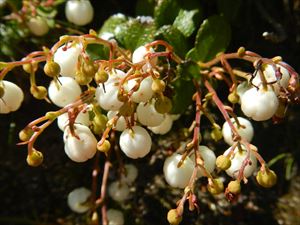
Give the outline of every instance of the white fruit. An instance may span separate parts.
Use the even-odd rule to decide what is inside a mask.
[[[88,202],[87,201],[91,194],[91,191],[88,189],[84,187],[80,187],[82,188],[77,188],[73,190],[73,191],[69,193],[67,199],[68,205],[72,211],[76,212],[77,213],[83,213],[89,210],[90,208],[90,206]]]
[[[4,91],[4,95],[0,99],[0,114],[5,114],[18,110],[21,105],[21,104],[24,99],[24,95],[22,90],[19,86],[9,81],[3,80],[1,81],[0,82],[0,86],[2,86]]]
[[[248,83],[249,82],[245,81],[241,83],[237,86],[237,94],[238,94],[240,98],[239,101],[242,101],[240,100],[245,92],[251,88]]]
[[[92,21],[94,14],[94,10],[89,0],[68,0],[66,4],[65,11],[66,17],[68,21],[80,26],[86,25]]]
[[[122,133],[119,140],[121,150],[129,157],[134,159],[139,158],[141,158],[145,156],[149,153],[151,149],[152,141],[150,136],[148,132],[142,127],[138,126],[134,126],[130,129],[125,129]]]
[[[287,69],[286,69],[280,65],[275,66],[280,69],[281,74],[281,78],[277,78],[279,79],[277,80],[275,71],[273,67],[273,66],[268,64],[268,66],[267,64],[263,70],[263,73],[267,82],[270,83],[275,83],[271,85],[275,88],[274,89],[275,93],[278,94],[280,90],[281,87],[285,88],[287,87],[289,83],[290,75]],[[255,86],[260,87],[262,84],[261,78],[259,74],[257,74],[253,80],[252,81],[252,82]]]
[[[168,133],[171,129],[173,124],[173,120],[171,115],[166,114],[164,118],[164,119],[161,124],[155,127],[149,127],[147,128],[153,132],[153,133],[158,134],[164,135],[164,134]]]
[[[135,103],[146,102],[152,98],[154,92],[153,91],[151,87],[152,85],[153,80],[151,76],[142,80],[138,89],[138,90],[133,93],[131,97],[132,101],[137,102]],[[132,79],[128,81],[127,86],[128,91],[130,91],[137,83],[138,79]]]
[[[241,108],[243,112],[246,116],[250,117],[254,120],[258,121],[262,121],[270,119],[274,114],[278,108],[279,102],[277,97],[273,90],[272,91],[270,87],[268,90],[258,89],[254,87],[245,92],[241,99]]]
[[[27,23],[27,25],[29,29],[33,34],[37,36],[42,36],[49,32],[49,27],[45,19],[41,17],[32,17]]]
[[[126,129],[126,122],[124,117],[122,115],[117,121],[115,126],[113,128],[118,131],[122,131]],[[108,111],[107,116],[108,119],[110,120],[119,112],[115,111]]]
[[[151,47],[148,51],[145,46],[141,46],[136,49],[135,50],[132,55],[132,63],[134,63],[134,64],[142,62],[144,60],[146,60],[145,56],[149,53],[153,53],[154,51]],[[142,67],[144,71],[148,71],[146,70],[152,68],[151,64],[155,65],[157,62],[157,58],[155,57],[156,58],[152,58],[151,61],[147,61],[145,65]]]
[[[125,200],[129,198],[129,194],[130,192],[129,188],[127,184],[122,182],[115,181],[111,183],[108,188],[108,192],[111,198],[116,201],[119,202],[125,201]]]
[[[230,157],[231,161],[231,166],[226,171],[227,174],[233,178],[237,178],[240,169],[244,161],[248,154],[246,149],[243,145],[241,152],[238,148],[238,147],[235,148],[233,153],[235,153]],[[248,164],[245,168],[243,173],[246,178],[250,176],[254,173],[257,168],[257,160],[253,153],[252,152],[250,154],[250,158],[251,164]],[[232,148],[228,148],[224,153],[224,155],[227,155],[231,149]]]
[[[180,154],[174,153],[174,154],[166,158],[165,162],[164,163],[163,170],[165,179],[170,186],[178,188],[184,188],[188,185],[189,181],[194,169],[194,164],[191,160],[191,159],[187,157],[183,163],[179,168],[177,166],[182,156]]]
[[[214,152],[206,146],[202,145],[199,146],[199,151],[200,155],[204,161],[204,166],[209,173],[212,173],[214,170],[215,169],[216,157]],[[205,174],[201,168],[199,168],[197,172],[197,176],[198,178],[204,176]],[[195,155],[193,152],[189,157],[195,166]]]
[[[76,124],[75,126],[74,124],[75,130],[75,136],[71,135],[69,127],[66,128],[64,132],[65,152],[70,159],[76,162],[84,162],[93,157],[95,154],[97,150],[97,140],[88,127],[84,126],[85,125]]]
[[[82,46],[78,44],[75,45],[66,46],[68,47],[67,49],[65,45],[64,45],[58,48],[56,52],[55,51],[53,60],[60,65],[60,73],[62,76],[71,77],[75,77],[76,73],[77,67],[78,58],[82,51]]]
[[[82,110],[77,116],[74,123],[83,125],[88,126],[92,123],[91,122],[89,119],[89,115],[88,111],[83,112]],[[68,118],[68,113],[65,113],[61,115],[57,118],[57,123],[60,130],[64,131],[64,129],[68,126],[69,116]]]
[[[137,117],[140,123],[146,126],[153,127],[158,126],[162,123],[164,119],[164,115],[159,113],[155,110],[154,104],[153,104],[150,102],[146,104],[144,103],[139,103],[136,110],[137,114]]]
[[[122,212],[118,210],[114,209],[111,209],[107,210],[107,213],[108,225],[123,225],[124,223],[124,216]]]
[[[231,121],[237,129],[238,132],[240,136],[249,142],[251,142],[252,139],[254,134],[254,130],[252,125],[250,121],[242,117],[237,117],[237,118],[239,122],[242,126],[238,128],[237,124],[234,118],[231,119]],[[232,145],[234,142],[232,138],[232,132],[230,127],[227,121],[223,124],[222,131],[223,137],[225,142],[230,145]],[[245,127],[242,127],[243,126]]]
[[[121,179],[123,183],[124,182],[126,183],[129,184],[133,183],[136,179],[138,175],[138,171],[136,167],[132,164],[126,164],[125,166],[125,170],[126,174],[123,175]]]
[[[117,111],[123,104],[123,102],[119,101],[118,98],[118,94],[119,88],[118,86],[121,79],[125,77],[125,73],[124,72],[119,70],[116,70],[109,74],[109,78],[105,83],[105,91],[101,84],[98,88],[97,86],[96,93],[96,99],[101,107],[105,110],[109,111],[109,110],[113,111]]]
[[[48,89],[48,93],[49,97],[54,104],[60,107],[63,107],[73,102],[79,98],[81,94],[81,89],[79,85],[73,78],[69,77],[60,77],[58,78],[59,82],[55,83],[57,82],[51,81],[51,82]]]

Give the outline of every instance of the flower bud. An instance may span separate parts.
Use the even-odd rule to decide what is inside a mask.
[[[34,149],[33,150],[30,155],[29,153],[26,160],[28,164],[29,165],[33,167],[36,167],[42,164],[43,160],[43,154],[41,152]]]
[[[103,83],[107,81],[109,77],[109,75],[105,70],[101,69],[102,70],[98,70],[95,74],[95,78],[94,78],[96,83],[99,84],[99,83]]]
[[[92,81],[92,77],[89,77],[84,74],[81,70],[77,70],[76,73],[75,78],[76,82],[80,85],[87,85]]]
[[[229,157],[222,155],[221,155],[217,157],[216,161],[216,165],[219,169],[223,170],[227,170],[231,165],[231,161]]]
[[[44,67],[44,73],[48,76],[52,78],[59,76],[61,70],[59,64],[53,61],[47,61],[47,62]]]
[[[24,128],[24,129],[19,132],[19,139],[24,142],[29,140],[34,132],[33,131],[31,128],[27,127]]]
[[[235,194],[239,194],[241,191],[241,186],[239,181],[235,180],[234,181],[230,181],[227,187],[227,189],[230,193]]]
[[[105,153],[107,153],[110,149],[111,145],[109,141],[107,140],[106,140],[101,144],[103,145],[97,145],[97,149],[102,152]]]
[[[239,95],[235,92],[233,92],[228,95],[228,100],[233,104],[239,103]]]
[[[152,88],[153,92],[158,93],[162,93],[165,89],[165,87],[166,85],[164,81],[159,79],[155,79],[152,84],[151,87]]]
[[[170,112],[172,108],[172,102],[168,97],[164,96],[162,97],[157,99],[154,105],[155,109],[158,113],[164,114]]]
[[[26,64],[23,64],[22,66],[23,70],[27,73],[31,73],[32,69],[32,64],[30,63]]]
[[[182,216],[178,215],[177,211],[176,209],[173,209],[169,210],[169,211],[167,215],[167,219],[170,224],[171,225],[178,225],[182,220]]]
[[[221,129],[217,128],[214,128],[211,132],[210,134],[212,139],[216,142],[222,139],[223,136],[222,133]]]
[[[210,193],[214,195],[217,195],[223,192],[224,188],[224,186],[222,180],[219,178],[215,179],[213,179],[213,183],[212,184],[208,184],[207,188]]]
[[[101,114],[102,115],[95,115],[95,116],[92,121],[92,127],[91,127],[94,134],[102,134],[106,127],[107,119],[107,117]]]
[[[98,68],[96,68],[98,67],[94,65],[92,61],[88,61],[84,63],[83,64],[81,69],[83,73],[86,77],[92,78],[95,76],[95,72],[96,73]]]
[[[270,188],[275,185],[277,181],[277,177],[276,173],[273,170],[267,169],[264,171],[260,170],[257,174],[256,179],[259,184],[263,187],[268,188]]]
[[[43,86],[31,86],[30,89],[31,94],[35,97],[33,98],[40,99],[38,100],[44,99],[47,95],[47,89]]]

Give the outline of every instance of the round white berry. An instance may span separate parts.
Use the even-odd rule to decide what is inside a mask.
[[[165,162],[164,163],[163,170],[165,179],[170,186],[180,188],[185,188],[188,184],[194,168],[194,165],[190,158],[187,157],[179,168],[177,166],[182,157],[180,154],[174,153],[174,154],[166,158]]]
[[[241,126],[239,128],[234,118],[231,119],[231,121],[236,128],[240,136],[249,142],[251,142],[252,139],[254,134],[254,130],[252,125],[250,121],[242,117],[237,117],[238,120]],[[230,127],[227,121],[223,124],[222,131],[223,137],[225,142],[230,145],[232,145],[234,142],[232,138],[232,132]]]
[[[69,46],[64,45],[58,48],[56,52],[55,51],[53,60],[60,65],[60,73],[62,76],[71,77],[75,77],[77,69],[77,66],[78,58],[82,51],[82,46],[78,44],[74,45],[67,45]]]
[[[108,190],[109,196],[114,200],[118,202],[120,202],[124,201],[129,198],[129,195],[130,191],[128,185],[126,183],[117,181],[114,181],[109,185]]]
[[[146,104],[141,102],[137,107],[136,111],[137,113],[137,117],[140,123],[146,126],[153,127],[158,126],[162,123],[164,119],[164,115],[160,113],[158,113],[155,109],[154,104],[153,104],[150,102]]]
[[[27,25],[29,29],[33,34],[37,36],[42,36],[49,32],[49,27],[45,19],[41,17],[32,17],[27,23]]]
[[[204,166],[208,173],[212,173],[214,170],[215,169],[216,157],[214,152],[206,146],[202,145],[199,146],[199,151],[200,155],[204,162]],[[198,178],[203,176],[205,175],[204,171],[200,168],[198,168],[197,175]],[[189,156],[194,165],[195,165],[195,154],[193,153]]]
[[[69,77],[60,77],[58,78],[59,82],[51,81],[48,90],[49,97],[54,104],[60,107],[63,107],[73,102],[79,98],[81,94],[81,89],[79,85],[73,78]]]
[[[118,210],[114,209],[111,209],[107,210],[107,213],[108,225],[123,225],[124,223],[124,216],[122,212]]]
[[[2,87],[4,92],[3,96],[0,99],[0,114],[5,114],[18,110],[22,103],[24,99],[24,95],[22,90],[19,86],[9,81],[4,80],[0,81],[0,87]]]
[[[149,127],[147,128],[153,132],[153,133],[158,134],[164,135],[164,134],[168,133],[171,129],[173,124],[173,120],[171,115],[166,114],[164,117],[164,119],[161,124],[155,127]]]
[[[254,87],[245,92],[241,99],[241,108],[243,112],[246,116],[250,117],[254,120],[258,121],[262,121],[270,119],[274,114],[278,108],[279,102],[277,97],[273,90],[270,88],[267,90],[262,89],[264,88],[258,89]]]
[[[138,126],[134,126],[130,129],[128,128],[123,131],[120,137],[119,141],[121,150],[129,157],[134,159],[138,158],[142,158],[147,155],[150,151],[151,149],[152,141],[150,136],[148,132],[142,127]]]
[[[83,213],[89,210],[90,208],[90,206],[88,202],[87,201],[91,194],[91,191],[88,189],[84,187],[74,189],[72,192],[71,191],[68,195],[67,199],[68,205],[72,211],[73,211],[77,213]]]
[[[125,173],[122,177],[121,180],[126,183],[129,184],[133,183],[136,179],[138,175],[138,171],[136,167],[132,164],[126,164],[125,167]]]
[[[226,171],[227,174],[233,178],[237,178],[238,175],[244,161],[247,157],[248,153],[245,147],[243,145],[241,150],[237,147],[233,150],[233,154],[230,156],[231,162],[231,166]],[[246,178],[250,176],[254,173],[257,168],[257,160],[253,153],[251,151],[250,153],[249,162],[250,162],[245,168],[243,174]],[[224,153],[224,155],[226,155],[230,152],[231,148],[228,148]]]
[[[95,154],[97,150],[97,140],[88,127],[84,126],[85,125],[76,124],[74,127],[75,136],[73,136],[71,132],[69,127],[66,128],[64,132],[65,152],[70,159],[76,162],[84,162],[93,157]]]
[[[66,4],[65,10],[65,14],[68,21],[80,26],[86,25],[92,21],[94,14],[94,10],[89,0],[68,0]]]
[[[89,119],[89,115],[88,111],[81,111],[77,116],[74,123],[83,125],[88,126],[92,123],[91,122]],[[65,113],[61,115],[57,118],[57,123],[60,130],[64,131],[64,130],[68,125],[69,118],[68,113]]]
[[[126,122],[124,117],[122,116],[120,116],[116,123],[116,124],[113,128],[118,131],[122,131],[126,129]],[[114,116],[116,116],[118,112],[116,111],[108,111],[107,116],[107,117],[110,121]]]
[[[151,59],[151,61],[148,60],[146,58],[145,56],[149,53],[153,53],[155,51],[152,48],[148,49],[144,46],[141,46],[136,49],[135,50],[132,55],[132,61],[134,64],[142,62],[143,60],[147,60],[143,68],[142,66],[143,71],[148,71],[146,70],[152,68],[152,65],[155,65],[157,63],[157,59],[156,57]]]
[[[153,95],[153,91],[151,87],[152,85],[153,80],[152,77],[148,77],[144,79],[143,79],[140,84],[138,90],[133,93],[131,97],[132,101],[137,102],[135,103],[146,102],[151,99]],[[129,92],[137,83],[138,81],[138,79],[132,79],[127,82],[127,88]]]
[[[248,83],[247,81],[243,81],[245,82],[241,82],[237,87],[237,93],[239,96],[240,97],[239,102],[241,102],[241,99],[244,93],[251,88]]]

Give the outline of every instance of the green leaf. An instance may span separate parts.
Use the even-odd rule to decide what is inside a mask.
[[[204,62],[210,60],[216,56],[220,52],[224,52],[228,46],[230,42],[231,36],[231,30],[230,26],[226,20],[221,16],[216,15],[208,18],[209,19],[204,20],[199,29],[197,33],[194,49],[190,50],[186,57],[187,58],[192,59],[196,61],[202,61]]]
[[[177,28],[185,37],[189,37],[196,29],[199,25],[201,17],[199,9],[194,9],[196,10],[180,10],[178,15],[175,20],[173,24],[173,26]]]
[[[136,15],[152,16],[154,12],[155,2],[155,0],[138,0],[136,4],[136,10],[135,8]]]
[[[105,46],[97,44],[89,44],[86,49],[86,51],[90,57],[92,61],[101,59],[108,60],[109,58],[109,48]]]
[[[124,47],[132,51],[136,49],[138,47],[154,40],[154,34],[156,30],[153,20],[146,19],[144,19],[148,17],[138,17],[135,19],[131,19],[127,22],[120,25],[117,32],[115,32],[116,40]]]
[[[190,80],[193,78],[199,78],[200,74],[200,69],[199,65],[196,62],[189,60],[185,61],[184,62],[177,65],[177,74],[181,79]]]
[[[220,14],[224,16],[228,21],[232,22],[237,16],[242,3],[241,0],[218,0],[217,3],[218,10]]]
[[[188,44],[187,40],[180,31],[176,28],[170,25],[165,25],[162,27],[156,32],[155,37],[157,39],[159,39],[167,41],[174,49],[175,53],[181,57],[184,57],[186,53],[188,50]]]
[[[157,4],[154,9],[154,17],[157,27],[160,27],[164,25],[172,24],[178,14],[180,7],[177,0],[161,0],[157,2]]]
[[[177,114],[181,114],[187,110],[188,106],[192,104],[192,97],[195,92],[195,88],[192,81],[190,80],[177,79],[173,84],[172,82],[172,84],[174,88],[174,92],[175,94],[172,99],[173,104],[172,113]]]
[[[110,33],[115,34],[116,30],[117,27],[128,21],[128,19],[125,15],[118,13],[120,14],[117,14],[113,15],[106,20],[103,25],[99,32],[100,36],[101,35],[104,33]]]
[[[57,10],[49,7],[45,7],[39,6],[37,9],[37,14],[42,17],[49,18],[54,18],[57,14]]]

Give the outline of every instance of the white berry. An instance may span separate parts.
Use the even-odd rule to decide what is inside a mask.
[[[130,129],[128,128],[123,131],[120,137],[119,142],[121,150],[129,157],[134,159],[138,158],[142,158],[145,156],[149,153],[151,149],[152,141],[150,136],[148,132],[142,127],[138,126],[134,126]]]
[[[68,46],[64,45],[57,49],[58,50],[54,53],[54,57],[53,60],[60,65],[60,74],[63,76],[71,77],[75,77],[77,69],[77,66],[78,58],[82,51],[82,49],[81,45],[77,44],[76,45],[72,45]]]
[[[249,142],[251,142],[252,139],[254,134],[254,130],[252,125],[250,121],[242,117],[237,117],[238,120],[241,126],[238,129],[238,126],[234,118],[230,119],[233,124],[237,129],[238,134],[243,138]],[[234,142],[232,138],[232,132],[230,127],[227,121],[223,124],[222,131],[223,137],[225,142],[230,145],[232,145]]]
[[[199,149],[199,153],[204,162],[204,166],[208,173],[212,173],[214,170],[215,169],[216,157],[214,152],[206,146],[202,145],[200,145],[198,151]],[[201,168],[198,168],[197,175],[198,178],[204,176],[205,174]],[[189,156],[194,165],[195,165],[195,154],[193,153]]]
[[[241,108],[243,112],[246,116],[250,117],[254,120],[258,121],[262,121],[270,119],[274,114],[278,108],[279,102],[277,97],[273,90],[270,88],[267,90],[262,89],[264,88],[258,89],[254,87],[245,92],[241,99]]]
[[[242,166],[243,162],[247,157],[248,153],[245,147],[243,145],[241,151],[237,146],[233,151],[233,156],[232,154],[230,158],[231,160],[231,166],[226,171],[226,173],[230,176],[234,178],[237,178],[239,171]],[[243,174],[246,178],[250,176],[256,171],[257,165],[257,160],[253,153],[251,151],[250,155],[250,159],[249,157],[251,163],[246,166],[244,170]],[[224,155],[227,155],[231,149],[232,148],[228,148],[224,153]]]
[[[148,77],[144,79],[143,79],[140,84],[138,90],[133,93],[131,97],[132,101],[137,102],[135,103],[146,102],[151,99],[153,95],[153,91],[151,87],[152,85],[153,80],[152,77]],[[129,91],[137,84],[138,80],[139,79],[132,79],[128,81],[127,86],[128,91]]]
[[[152,48],[148,49],[144,46],[141,46],[136,49],[135,50],[132,55],[132,61],[134,64],[142,62],[144,60],[146,60],[146,56],[148,53],[152,53],[155,51]],[[152,58],[151,61],[147,61],[143,67],[142,66],[143,71],[148,71],[146,70],[152,68],[152,65],[155,65],[157,62],[157,58],[155,57],[156,58]]]
[[[69,193],[67,199],[68,205],[72,211],[76,212],[77,213],[83,213],[89,210],[90,208],[90,206],[87,201],[91,194],[91,191],[88,189],[84,187],[80,187],[82,188],[77,188],[73,190],[73,191]]]
[[[79,98],[81,94],[81,89],[79,85],[73,78],[69,77],[60,77],[58,78],[59,82],[57,82],[51,81],[48,90],[49,97],[54,104],[60,107],[63,107],[73,102]]]
[[[155,109],[154,104],[153,104],[150,102],[146,104],[144,103],[139,103],[136,110],[137,114],[137,117],[140,123],[146,126],[153,127],[158,126],[162,123],[164,119],[164,115],[160,113],[158,113]]]
[[[64,132],[65,152],[70,159],[76,162],[84,162],[91,158],[95,155],[97,148],[97,140],[88,127],[84,126],[84,125],[83,125],[78,124],[74,125],[75,136],[72,135],[68,126]]]
[[[92,123],[91,122],[89,119],[89,115],[88,111],[81,111],[77,116],[74,123],[83,125],[88,126]],[[60,130],[63,131],[67,127],[69,120],[69,118],[68,113],[65,113],[61,115],[57,118],[57,123]]]
[[[45,19],[41,17],[32,17],[27,23],[27,25],[29,29],[33,34],[37,36],[42,36],[49,32],[49,27]]]
[[[170,186],[180,188],[185,188],[188,184],[194,168],[194,165],[191,159],[187,157],[179,168],[177,166],[182,157],[180,154],[174,153],[174,154],[165,159],[163,170],[165,179]]]
[[[4,80],[0,81],[0,87],[3,87],[4,93],[2,97],[0,99],[0,114],[5,114],[18,110],[22,103],[24,99],[24,95],[22,90],[19,86],[9,81]]]
[[[92,21],[94,14],[94,10],[89,0],[68,0],[66,4],[65,11],[66,16],[68,21],[80,26],[86,25]]]
[[[164,119],[161,124],[155,127],[149,127],[147,128],[153,132],[153,133],[158,134],[164,135],[164,134],[168,133],[171,129],[173,124],[173,120],[171,115],[166,114],[164,118]]]
[[[122,212],[118,210],[114,209],[111,209],[107,210],[107,213],[108,225],[123,225],[124,223],[124,216]]]
[[[109,196],[114,200],[118,202],[120,202],[124,201],[129,198],[129,194],[130,192],[129,188],[127,184],[122,182],[114,181],[109,185],[108,190]]]

